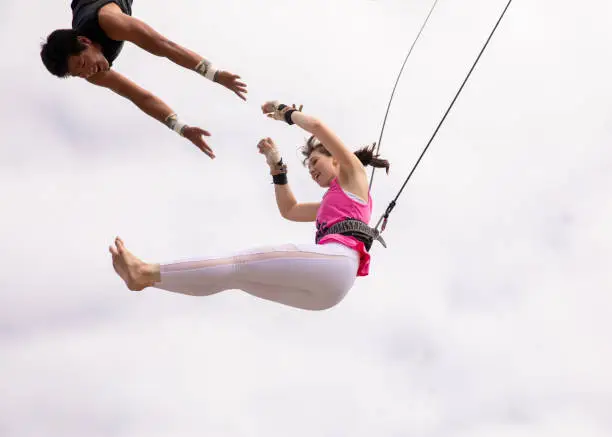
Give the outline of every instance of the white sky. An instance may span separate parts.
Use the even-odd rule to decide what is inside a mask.
[[[242,75],[250,88],[248,104],[202,78],[126,44],[115,68],[166,100],[185,119],[213,132],[214,161],[119,97],[75,79],[61,81],[47,74],[38,57],[39,42],[53,29],[70,25],[69,0],[33,5],[28,2],[2,2],[0,20],[3,67],[0,72],[1,122],[5,134],[0,147],[1,254],[0,295],[0,435],[4,437],[252,436],[591,437],[612,436],[611,258],[612,254],[612,114],[610,1],[515,1],[455,107],[393,213],[385,235],[389,249],[375,248],[370,276],[359,280],[344,302],[329,312],[302,312],[233,291],[200,299],[154,290],[139,295],[128,292],[112,270],[107,247],[118,234],[136,254],[149,261],[164,261],[276,243],[313,241],[313,225],[285,222],[277,213],[265,161],[255,152],[258,139],[269,135],[279,143],[289,164],[291,185],[300,200],[316,200],[323,194],[300,165],[297,150],[307,133],[261,117],[258,106],[269,98],[304,104],[304,111],[322,118],[355,148],[376,141],[396,74],[430,6],[430,0],[373,1],[357,0],[178,2],[170,10],[163,0],[134,1],[134,14],[174,40],[212,59],[220,67]],[[382,152],[392,163],[391,175],[377,174],[374,192],[376,220],[401,185],[471,65],[504,5],[506,0],[441,1],[401,80],[383,139]]]

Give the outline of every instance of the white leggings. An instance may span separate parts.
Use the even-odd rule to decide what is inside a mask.
[[[305,310],[323,310],[333,307],[341,301],[355,282],[359,261],[359,254],[348,247],[335,243],[321,245],[311,244],[296,245],[292,244],[260,248],[241,252],[225,257],[211,257],[160,265],[161,281],[155,284],[154,288],[195,296],[206,296],[230,289],[239,289],[254,296]]]

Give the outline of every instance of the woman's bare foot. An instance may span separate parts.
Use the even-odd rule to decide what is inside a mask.
[[[112,255],[113,266],[115,271],[124,281],[129,289],[133,291],[139,291],[145,288],[153,285],[160,280],[159,271],[159,266],[145,263],[139,259],[126,249],[122,240],[118,236],[115,240],[115,246],[108,247]]]

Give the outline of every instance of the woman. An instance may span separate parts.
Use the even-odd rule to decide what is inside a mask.
[[[273,101],[262,105],[262,111],[271,118],[297,125],[313,135],[303,149],[304,160],[314,181],[328,189],[320,203],[298,203],[288,185],[287,170],[275,145],[269,137],[258,142],[259,152],[265,155],[275,186],[276,201],[281,215],[288,220],[300,222],[317,222],[315,244],[289,244],[244,251],[228,257],[215,257],[165,264],[147,264],[130,253],[118,237],[114,245],[110,247],[114,268],[130,290],[140,290],[151,287],[194,296],[206,296],[230,289],[240,289],[254,296],[305,310],[323,310],[333,307],[341,301],[353,285],[357,276],[366,276],[369,272],[370,256],[368,252],[373,240],[381,238],[368,225],[373,207],[364,165],[389,168],[388,162],[373,155],[373,146],[352,153],[332,131],[320,121],[303,113],[294,106],[289,107]]]

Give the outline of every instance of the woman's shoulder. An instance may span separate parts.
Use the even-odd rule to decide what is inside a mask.
[[[367,171],[365,167],[360,162],[360,167],[356,167],[353,172],[341,172],[336,180],[340,188],[354,193],[360,197],[365,197],[366,199],[369,192],[369,185]]]

